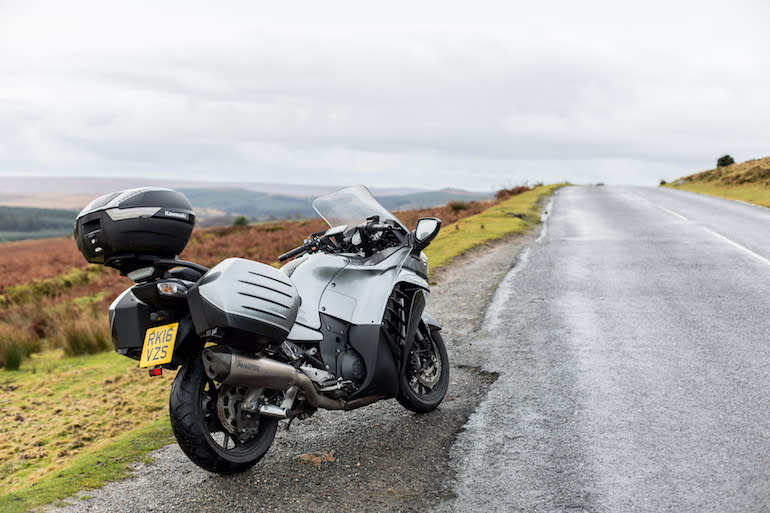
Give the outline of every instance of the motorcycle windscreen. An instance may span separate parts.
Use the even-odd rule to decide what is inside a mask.
[[[391,219],[408,231],[403,223],[377,201],[366,187],[362,185],[356,185],[317,198],[313,203],[313,207],[320,216],[332,227],[344,225],[350,227],[362,224],[367,218],[378,216],[381,223]]]

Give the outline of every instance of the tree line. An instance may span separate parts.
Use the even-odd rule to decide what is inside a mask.
[[[17,232],[32,232],[44,230],[60,230],[64,231],[73,229],[75,217],[78,212],[66,210],[0,206],[0,231]]]

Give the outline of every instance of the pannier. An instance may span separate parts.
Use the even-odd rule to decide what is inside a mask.
[[[161,258],[172,258],[180,254],[189,240],[194,226],[195,216],[190,202],[183,194],[169,189],[155,188],[138,188],[108,194],[95,199],[77,215],[74,233],[78,248],[88,262],[116,267],[123,271],[127,270],[116,263],[130,261],[132,257],[151,256]]]
[[[295,321],[300,303],[300,297],[294,285],[284,273],[266,264],[239,258],[231,258],[225,260],[208,271],[188,292],[187,299],[196,332],[202,338],[255,351],[259,345],[280,342],[286,339]]]
[[[111,305],[109,311],[109,321],[112,341],[117,353],[139,361],[141,355],[147,330],[175,321],[179,323],[174,359],[173,363],[180,363],[185,355],[184,340],[193,333],[193,326],[191,320],[185,317],[178,318],[157,318],[153,320],[153,314],[157,310],[138,299],[131,288],[124,291]]]

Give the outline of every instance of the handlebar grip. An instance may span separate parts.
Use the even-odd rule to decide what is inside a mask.
[[[372,233],[378,231],[382,231],[393,228],[389,225],[384,223],[370,223],[365,225],[365,227],[366,231]]]
[[[279,256],[278,259],[281,263],[282,262],[307,251],[307,248],[303,245],[287,252]]]

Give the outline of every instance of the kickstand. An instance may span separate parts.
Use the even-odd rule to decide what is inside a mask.
[[[291,417],[286,425],[286,431],[288,432],[293,421],[296,417]]]

